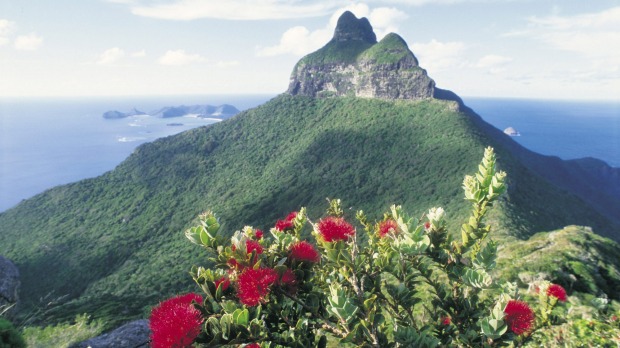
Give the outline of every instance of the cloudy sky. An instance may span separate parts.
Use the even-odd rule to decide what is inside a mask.
[[[369,19],[379,39],[390,31],[401,35],[438,86],[452,90],[463,96],[474,96],[579,99],[620,99],[620,0],[372,0],[362,1],[338,0],[38,0],[0,0],[0,96],[74,96],[208,94],[277,94],[286,90],[293,66],[302,56],[319,48],[331,38],[337,18],[345,9]]]

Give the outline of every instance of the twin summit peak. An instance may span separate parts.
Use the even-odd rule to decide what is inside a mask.
[[[453,100],[463,104],[454,93],[436,88],[435,83],[419,65],[415,55],[409,49],[406,42],[397,34],[391,32],[378,42],[370,22],[365,18],[357,18],[353,13],[346,11],[339,17],[333,37],[325,46],[301,59],[296,65],[292,73],[287,93],[291,95],[298,95],[314,97],[336,97],[347,96],[390,100],[401,99],[417,100],[431,98]]]

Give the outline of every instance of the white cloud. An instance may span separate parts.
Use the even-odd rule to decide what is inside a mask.
[[[165,65],[171,65],[175,66],[193,64],[191,63],[203,62],[207,60],[205,58],[197,54],[190,54],[185,52],[185,50],[169,50],[158,60],[160,64]]]
[[[146,52],[143,48],[143,50],[137,51],[132,53],[131,56],[137,58],[144,57],[146,56]]]
[[[319,48],[323,45],[328,42],[332,35],[332,31],[325,29],[321,29],[311,32],[305,27],[301,26],[297,26],[289,29],[283,34],[278,45],[267,47],[257,49],[257,56],[272,56],[290,53],[297,56],[301,56]]]
[[[463,53],[467,46],[462,42],[441,42],[433,39],[427,43],[415,43],[410,46],[412,50],[420,62],[420,65],[431,72],[435,73],[441,71],[451,68],[456,68],[465,65],[463,58]]]
[[[301,56],[309,53],[325,45],[330,39],[337,24],[338,18],[346,11],[350,11],[355,14],[358,18],[367,17],[372,24],[379,40],[388,33],[398,31],[397,24],[408,17],[405,13],[397,9],[384,7],[376,8],[371,10],[367,4],[356,3],[339,9],[331,16],[329,21],[324,28],[311,31],[307,28],[303,26],[298,26],[290,28],[282,34],[279,44],[273,46],[263,47],[257,47],[257,56],[272,56],[284,54],[292,54],[297,56]]]
[[[239,66],[239,62],[237,61],[219,61],[214,65],[219,68],[226,68]]]
[[[173,20],[192,20],[202,18],[213,18],[233,20],[257,20],[314,17],[328,14],[346,2],[345,0],[327,1],[329,0],[316,1],[306,4],[296,0],[231,0],[219,1],[213,0],[209,1],[201,0],[177,0],[170,3],[158,3],[148,6],[138,6],[132,7],[131,12],[136,15],[155,18]]]
[[[478,60],[476,67],[483,68],[487,68],[494,67],[502,65],[504,65],[509,62],[512,61],[512,58],[499,55],[491,54],[485,56]]]
[[[599,12],[568,16],[553,15],[546,17],[532,17],[528,19],[530,32],[530,36],[561,50],[575,52],[592,59],[601,60],[610,64],[620,64],[620,50],[617,43],[620,42],[620,6]]]
[[[371,2],[387,3],[414,6],[420,6],[432,4],[432,5],[445,4],[451,4],[467,2],[489,2],[492,0],[375,0],[371,0]],[[507,1],[512,1],[510,0],[504,0]]]
[[[37,50],[42,43],[43,42],[43,38],[34,34],[24,35],[18,36],[15,40],[14,45],[15,49],[20,50],[28,50],[30,51]]]
[[[111,3],[126,4],[134,4],[138,1],[134,0],[106,0],[106,1]]]
[[[103,52],[100,56],[98,62],[97,60],[97,64],[104,65],[109,65],[113,64],[117,62],[125,56],[125,51],[117,47],[115,47],[107,50]]]
[[[5,19],[0,19],[0,46],[4,45],[8,43],[9,43],[9,38],[8,38],[12,33],[14,29],[15,23],[7,20]]]
[[[501,56],[502,55],[489,54],[479,59],[475,66],[475,67],[487,70],[490,74],[497,74],[501,73],[505,71],[505,65],[512,61],[513,59],[509,57]]]

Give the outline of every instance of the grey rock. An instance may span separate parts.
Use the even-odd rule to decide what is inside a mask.
[[[6,306],[12,306],[5,314],[6,316],[10,316],[15,313],[16,306],[19,301],[18,293],[20,285],[19,274],[19,270],[12,261],[0,255],[0,310]]]
[[[145,319],[130,322],[108,333],[102,335],[70,346],[69,348],[136,348],[145,348],[149,346],[150,335],[149,322]]]
[[[378,42],[371,26],[366,18],[357,19],[352,13],[347,11],[340,17],[332,39],[322,48],[302,58],[296,65],[291,75],[289,86],[286,92],[291,95],[299,95],[313,97],[343,97],[347,96],[390,100],[401,99],[416,100],[433,98],[450,101],[447,105],[454,111],[459,111],[465,108],[461,99],[451,91],[436,88],[435,83],[419,65],[416,57],[409,49],[406,42],[397,34],[391,32]]]
[[[346,12],[340,17],[332,39],[326,46],[300,60],[293,71],[287,93],[315,97],[350,96],[383,99],[422,99],[433,98],[435,94],[435,83],[419,65],[416,58],[402,38],[394,33],[389,34],[377,43],[375,35],[370,24],[366,18],[357,19],[352,13]]]

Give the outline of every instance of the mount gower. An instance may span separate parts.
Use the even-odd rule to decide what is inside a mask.
[[[452,92],[437,88],[400,36],[390,33],[378,42],[369,22],[346,12],[340,17],[333,39],[322,48],[302,58],[293,69],[288,90],[264,104],[216,124],[144,144],[115,169],[99,177],[52,188],[0,214],[0,254],[16,263],[21,275],[19,313],[31,312],[54,299],[56,304],[40,313],[41,323],[70,321],[83,312],[104,320],[109,329],[133,318],[147,317],[149,308],[168,296],[195,290],[192,279],[186,274],[192,265],[205,263],[203,252],[187,241],[182,232],[195,223],[196,216],[209,208],[218,214],[228,234],[248,224],[266,230],[289,212],[306,206],[310,215],[318,216],[326,207],[325,197],[340,198],[351,211],[382,212],[395,202],[417,217],[433,206],[443,206],[453,224],[448,226],[455,235],[470,209],[460,189],[464,175],[475,171],[485,147],[494,146],[500,167],[508,173],[508,191],[490,213],[494,239],[503,241],[498,264],[503,265],[505,279],[518,282],[528,277],[541,276],[576,292],[620,301],[620,272],[620,170],[595,159],[565,161],[531,152],[482,120]],[[515,259],[522,260],[517,271],[508,271]]]

